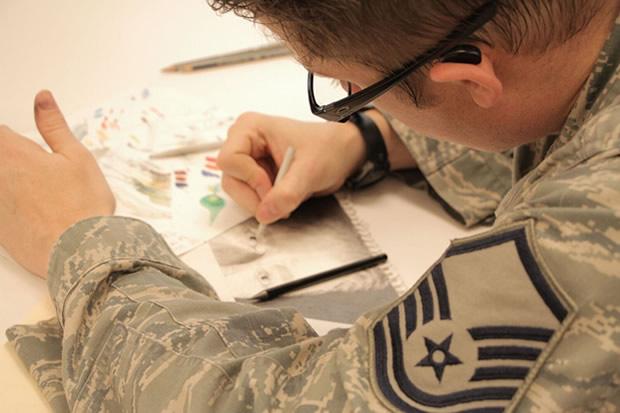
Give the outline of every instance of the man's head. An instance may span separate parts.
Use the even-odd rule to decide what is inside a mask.
[[[437,62],[426,66],[374,103],[422,133],[484,149],[500,150],[538,138],[558,128],[590,68],[603,41],[613,16],[609,13],[618,11],[618,2],[605,0],[499,0],[497,15],[466,42],[481,47],[483,58],[480,66]],[[364,88],[394,71],[435,45],[487,0],[208,0],[212,7],[223,12],[232,11],[263,24],[289,44],[302,64],[318,74],[354,83],[354,89]]]

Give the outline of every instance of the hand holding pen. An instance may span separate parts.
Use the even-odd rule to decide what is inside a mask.
[[[288,216],[306,199],[312,196],[320,196],[336,192],[344,182],[360,165],[365,153],[365,147],[356,127],[350,124],[340,124],[321,122],[303,122],[285,118],[252,113],[248,113],[239,117],[229,130],[227,139],[220,152],[218,164],[223,173],[222,187],[234,201],[256,216],[259,222],[269,224]],[[295,147],[295,159],[285,176],[274,187],[273,183],[289,146]]]

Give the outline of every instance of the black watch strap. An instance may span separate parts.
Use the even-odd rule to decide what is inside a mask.
[[[351,189],[360,189],[369,186],[378,182],[386,176],[390,172],[390,167],[387,150],[383,137],[379,129],[373,120],[367,115],[362,112],[373,108],[368,108],[352,115],[350,120],[360,131],[366,147],[366,159],[362,167],[347,180],[346,186]]]

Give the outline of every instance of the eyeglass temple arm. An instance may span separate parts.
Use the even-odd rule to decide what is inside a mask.
[[[444,41],[437,46],[425,52],[407,66],[384,79],[352,95],[327,105],[322,106],[318,105],[312,93],[311,99],[313,114],[330,114],[338,107],[342,106],[334,116],[330,116],[334,121],[349,116],[364,107],[368,101],[376,99],[384,94],[395,84],[400,82],[415,70],[446,53],[462,39],[470,36],[492,18],[497,13],[497,0],[493,0],[484,4],[447,36]],[[313,75],[309,72],[308,84],[309,88],[313,86]]]

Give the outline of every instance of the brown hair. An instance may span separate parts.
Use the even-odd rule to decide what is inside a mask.
[[[462,21],[488,0],[207,0],[211,8],[223,13],[231,11],[242,17],[265,24],[276,31],[286,41],[293,45],[303,60],[326,59],[364,64],[387,74],[409,61],[420,53],[436,44]],[[498,12],[494,19],[490,22],[471,39],[488,43],[512,53],[541,53],[570,39],[586,27],[598,12],[606,0],[498,0]],[[416,82],[408,82],[411,96],[416,100],[415,93],[411,90]]]

